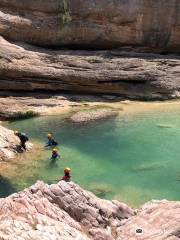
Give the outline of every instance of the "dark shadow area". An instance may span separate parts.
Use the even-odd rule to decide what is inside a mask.
[[[116,58],[114,57],[121,58],[138,58],[150,60],[159,59],[180,59],[180,55],[177,51],[169,52],[171,51],[166,51],[162,49],[153,50],[140,46],[139,47],[135,46],[128,46],[116,47],[116,45],[113,45],[113,47],[106,48],[87,46],[66,46],[62,47],[54,46],[55,47],[49,46],[43,46],[45,47],[19,42],[9,42],[23,48],[28,51],[32,51],[34,52],[52,55],[54,59],[59,55],[66,56],[100,56],[104,58]]]
[[[15,91],[17,92],[12,91],[8,91],[4,90],[5,91],[0,90],[0,97],[8,98],[9,96],[17,98],[27,98],[31,97],[37,99],[42,99],[64,97],[68,100],[76,102],[85,102],[83,101],[92,102],[116,102],[121,100],[125,100],[128,98],[125,96],[113,93],[111,94],[107,93],[101,94],[103,93],[91,93],[87,92],[71,91],[52,91],[48,90],[42,91],[38,90],[30,91]]]
[[[15,192],[17,192],[17,189],[13,186],[9,180],[1,175],[0,176],[0,196],[1,198],[6,197]]]

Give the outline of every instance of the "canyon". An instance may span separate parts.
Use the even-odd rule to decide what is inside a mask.
[[[173,0],[144,1],[140,0],[126,1],[122,0],[114,1],[105,0],[101,1],[62,0],[28,1],[12,1],[2,0],[0,6],[0,91],[50,91],[54,92],[61,91],[120,95],[126,98],[151,100],[175,98],[179,98],[179,85],[180,77],[179,66],[180,62],[178,54],[179,50],[180,6],[178,1]]]

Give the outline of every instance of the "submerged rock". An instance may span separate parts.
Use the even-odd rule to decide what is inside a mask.
[[[88,186],[88,189],[92,192],[97,196],[100,198],[106,198],[107,194],[112,194],[113,192],[113,187],[111,185],[100,183],[97,182],[97,183],[90,184],[90,186]]]
[[[76,113],[71,116],[70,120],[75,123],[80,123],[93,121],[97,120],[104,119],[112,117],[116,117],[118,115],[118,111],[116,111],[110,108],[98,108],[94,109],[89,109],[82,111],[80,111]]]
[[[157,124],[157,127],[162,128],[174,128],[176,126],[169,124]]]
[[[148,163],[143,163],[139,165],[132,168],[132,171],[136,172],[147,171],[151,171],[161,168],[165,167],[165,164],[168,162],[152,162]]]

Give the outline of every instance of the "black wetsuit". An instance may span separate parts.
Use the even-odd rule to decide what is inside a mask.
[[[21,147],[25,150],[26,150],[26,142],[29,140],[27,136],[23,133],[19,133],[17,136],[19,137],[21,143]]]

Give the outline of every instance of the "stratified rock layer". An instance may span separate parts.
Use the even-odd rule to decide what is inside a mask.
[[[180,225],[179,226],[180,216],[180,202],[157,201],[153,201],[145,205],[136,212],[123,203],[116,201],[109,201],[100,199],[91,193],[84,190],[72,182],[68,183],[61,181],[57,184],[49,185],[39,181],[36,184],[20,193],[16,193],[4,199],[0,199],[0,235],[2,240],[26,239],[30,240],[55,240],[53,239],[62,240],[71,239],[86,240],[90,239],[99,240],[132,240],[136,239],[147,240],[164,240],[162,239],[174,240],[179,239]],[[137,233],[140,228],[141,232]]]
[[[178,56],[171,55],[166,57],[154,54],[145,54],[129,53],[114,51],[49,51],[23,44],[17,45],[8,42],[0,37],[0,90],[27,91],[45,91],[49,90],[54,91],[58,91],[62,90],[95,93],[102,93],[119,94],[123,96],[135,99],[166,99],[180,96],[180,60]]]
[[[118,0],[114,1],[110,0],[103,0],[99,1],[89,0],[47,0],[13,0],[9,1],[5,0],[0,0],[0,34],[8,39],[26,42],[42,46],[70,46],[90,48],[111,48],[123,46],[144,46],[151,49],[166,50],[180,50],[180,4],[178,0]]]

